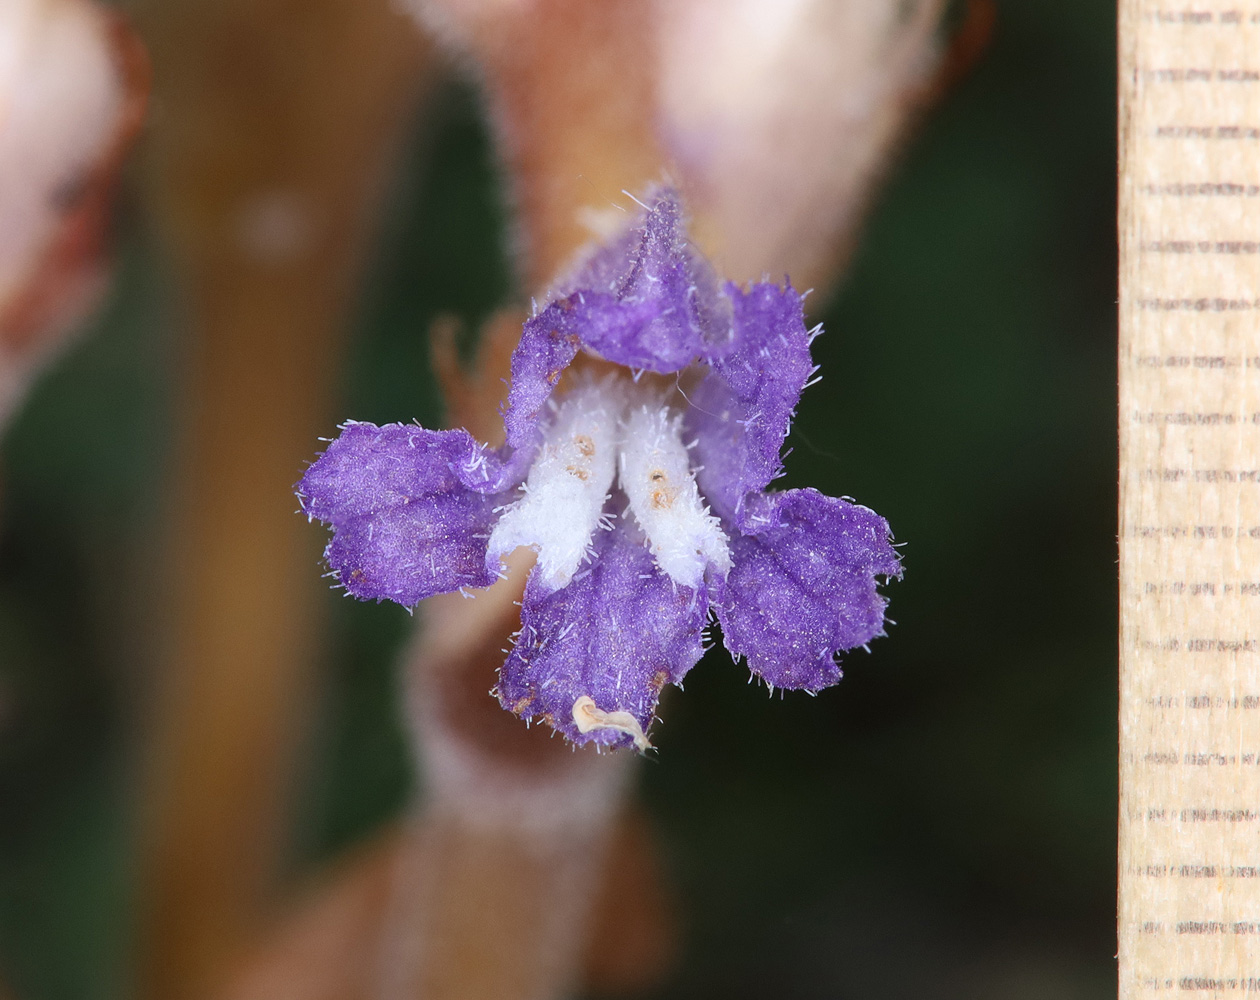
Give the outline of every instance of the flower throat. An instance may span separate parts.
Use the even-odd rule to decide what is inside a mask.
[[[536,549],[541,580],[553,591],[566,586],[590,555],[595,531],[612,527],[612,517],[633,519],[659,566],[676,584],[697,589],[709,564],[724,576],[731,564],[727,537],[699,492],[687,445],[683,442],[683,417],[667,404],[663,390],[611,374],[598,379],[586,377],[551,407],[553,411],[518,499],[506,508],[491,534],[489,552],[502,557],[521,545]],[[611,513],[606,509],[615,489],[627,501]]]

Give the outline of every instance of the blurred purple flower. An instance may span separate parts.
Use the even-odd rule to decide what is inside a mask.
[[[540,717],[575,742],[648,747],[647,735],[663,685],[678,684],[703,653],[702,635],[712,610],[720,623],[726,648],[772,687],[817,691],[841,678],[835,656],[883,634],[885,600],[877,593],[876,578],[901,575],[887,523],[869,509],[807,489],[765,492],[782,471],[780,452],[801,392],[813,374],[800,296],[790,285],[720,286],[708,265],[687,243],[675,193],[662,190],[636,224],[581,263],[549,305],[526,322],[513,358],[503,449],[491,450],[463,430],[433,431],[414,425],[349,423],[296,487],[305,514],[333,527],[325,557],[341,585],[353,596],[412,605],[434,594],[488,586],[502,574],[501,558],[522,545],[538,553],[522,602],[521,627],[494,691],[505,708],[526,719]],[[580,350],[619,367],[591,365],[565,374]]]

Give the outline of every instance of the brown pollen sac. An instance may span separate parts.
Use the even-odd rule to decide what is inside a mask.
[[[589,474],[587,470],[570,465],[566,467],[566,471],[580,480],[585,481],[589,478]]]
[[[662,510],[671,508],[676,495],[676,490],[666,485],[653,490],[650,496],[650,503],[654,509]],[[650,481],[654,483],[667,483],[667,475],[663,470],[655,469],[649,475]]]
[[[528,697],[523,697],[513,704],[510,711],[517,716],[521,716],[528,709],[532,702],[532,698]]]
[[[574,436],[574,442],[581,454],[586,457],[591,457],[595,451],[595,444],[588,435],[582,434]]]

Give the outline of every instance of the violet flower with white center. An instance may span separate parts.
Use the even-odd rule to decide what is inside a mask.
[[[901,575],[887,523],[869,509],[807,489],[766,492],[782,470],[780,454],[799,395],[813,374],[801,297],[790,285],[719,286],[708,265],[686,242],[676,194],[657,191],[636,225],[581,264],[551,303],[527,321],[513,356],[503,449],[491,450],[462,430],[432,431],[415,425],[350,423],[297,484],[303,511],[334,530],[325,559],[352,596],[412,605],[434,594],[488,586],[502,575],[501,558],[523,545],[538,553],[522,601],[521,627],[494,690],[503,706],[524,719],[541,718],[576,743],[649,747],[647,735],[663,686],[679,683],[703,653],[702,631],[715,613],[727,649],[772,687],[816,691],[840,680],[836,656],[883,634],[885,603],[876,580]],[[567,371],[580,353],[609,363]]]

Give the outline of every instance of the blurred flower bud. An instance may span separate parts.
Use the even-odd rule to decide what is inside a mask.
[[[724,273],[739,281],[788,274],[799,287],[830,284],[842,266],[871,193],[916,112],[933,92],[941,59],[944,0],[599,0],[405,0],[426,27],[449,47],[471,58],[485,91],[519,217],[526,275],[543,284],[583,238],[604,236],[618,225],[620,190],[642,190],[664,177],[681,190],[693,214],[695,239]]]
[[[0,6],[0,423],[11,414],[40,365],[64,342],[66,333],[93,307],[104,287],[108,208],[124,150],[136,130],[147,90],[147,64],[137,41],[115,12],[88,0],[11,0]]]
[[[729,277],[753,281],[765,273],[790,275],[799,288],[827,282],[844,258],[874,183],[878,181],[907,123],[929,91],[939,58],[938,27],[944,4],[939,0],[685,0],[656,0],[660,61],[658,125],[664,145],[684,181],[702,241]]]

